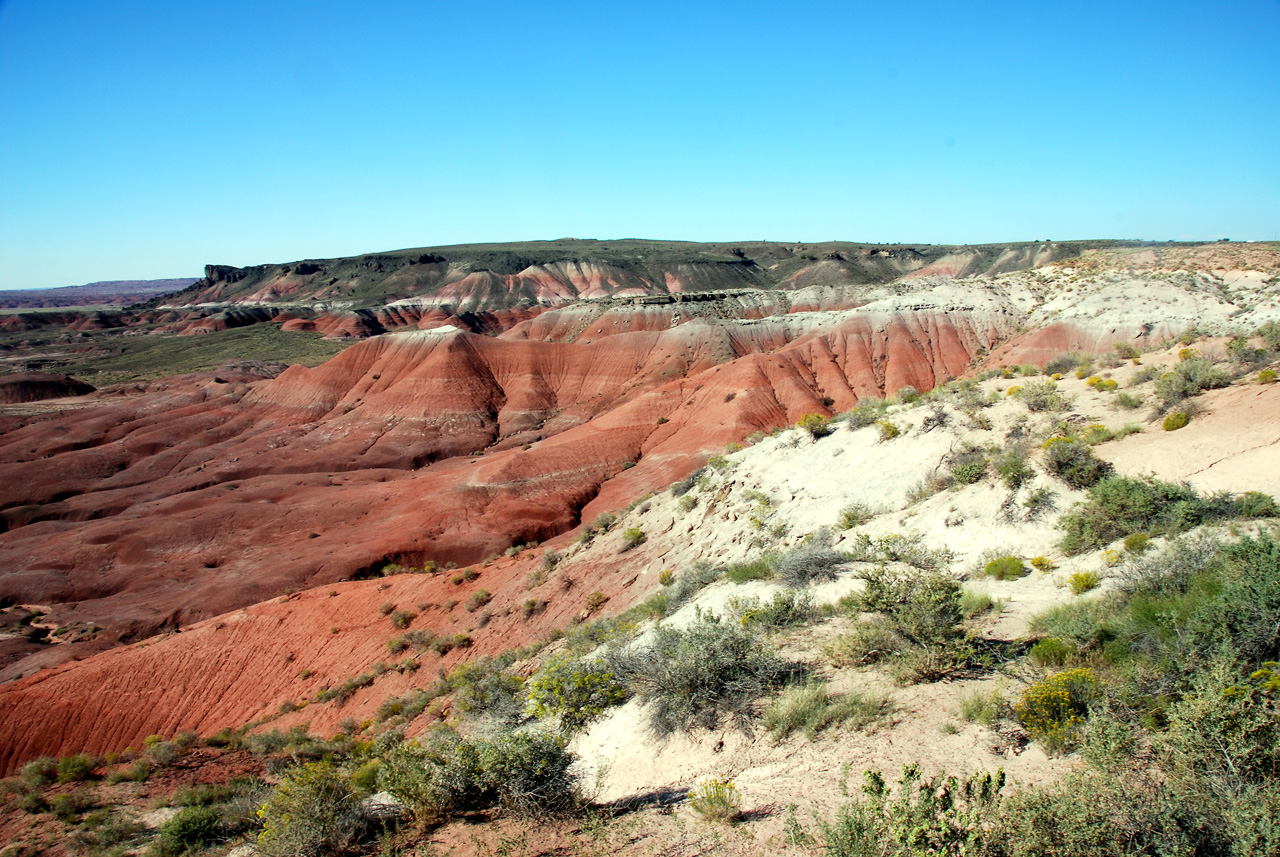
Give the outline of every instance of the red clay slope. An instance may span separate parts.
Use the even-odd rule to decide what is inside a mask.
[[[725,443],[830,407],[847,409],[857,398],[911,384],[923,389],[965,370],[972,354],[1005,335],[1012,320],[986,312],[921,306],[827,317],[825,331],[804,333],[814,319],[684,325],[671,330],[613,335],[592,345],[503,340],[457,332],[383,336],[354,346],[317,369],[293,367],[272,381],[221,383],[207,376],[181,379],[124,402],[103,404],[6,432],[0,441],[0,602],[48,605],[54,626],[101,628],[96,645],[135,639],[301,588],[359,576],[387,562],[472,562],[517,542],[541,541],[575,527],[578,521],[682,476]],[[59,646],[7,665],[0,678],[8,679],[71,654],[75,646]]]

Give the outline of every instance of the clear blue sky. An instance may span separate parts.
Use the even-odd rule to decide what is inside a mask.
[[[748,3],[236,2],[0,0],[0,288],[61,286],[97,280],[199,275],[205,262],[240,265],[451,243],[575,237],[961,243],[1044,238],[1273,239],[1280,235],[1280,0],[1212,3]]]

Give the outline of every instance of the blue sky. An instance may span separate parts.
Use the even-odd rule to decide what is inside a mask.
[[[566,237],[959,243],[1049,238],[1276,239],[1280,232],[1280,1],[1224,3],[681,3],[183,2],[0,0],[0,288],[61,286],[99,280],[199,275],[207,262],[241,265],[442,244]]]

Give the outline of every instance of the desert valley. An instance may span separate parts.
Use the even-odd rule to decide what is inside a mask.
[[[1280,854],[1280,510],[1280,244],[1266,243],[1029,242],[968,246],[566,240],[436,247],[240,268],[209,264],[203,278],[153,287],[108,283],[68,298],[7,292],[0,320],[0,768],[0,855],[159,854],[745,855],[750,854]]]

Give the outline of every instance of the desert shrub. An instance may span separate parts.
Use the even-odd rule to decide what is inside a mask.
[[[1116,404],[1124,408],[1132,410],[1141,407],[1144,400],[1140,397],[1127,392],[1118,392],[1115,398]]]
[[[699,784],[690,794],[690,807],[697,815],[705,820],[725,822],[735,820],[740,811],[741,803],[737,788],[731,780],[712,777]]]
[[[477,743],[481,782],[494,794],[496,803],[508,812],[525,817],[540,817],[564,812],[579,804],[577,777],[570,770],[576,759],[567,749],[564,741],[557,736],[531,733],[516,733]]]
[[[829,546],[831,536],[824,530],[820,530],[800,545],[779,557],[774,563],[774,569],[777,579],[785,586],[796,588],[803,587],[817,581],[835,579],[837,566],[847,561],[846,557]]]
[[[646,541],[647,537],[643,530],[639,527],[631,527],[624,530],[620,552],[624,552],[633,549]]]
[[[96,759],[88,754],[81,753],[65,757],[59,760],[57,766],[57,783],[83,782],[92,778],[93,771],[96,766]]]
[[[30,788],[37,789],[50,785],[56,781],[58,774],[58,761],[49,757],[40,757],[24,765],[20,773],[21,780]]]
[[[798,427],[806,431],[815,439],[824,437],[831,433],[830,421],[827,417],[816,413],[804,414],[797,423]]]
[[[841,668],[870,665],[896,654],[909,644],[882,616],[855,623],[852,628],[823,644],[822,651],[832,665]]]
[[[724,567],[723,575],[726,579],[736,584],[743,584],[750,581],[771,579],[774,575],[773,558],[766,556],[762,556],[753,560]]]
[[[825,854],[831,857],[880,857],[884,855],[988,855],[1000,838],[998,831],[1000,792],[1004,785],[1004,771],[976,773],[962,779],[941,772],[930,778],[923,778],[917,764],[905,766],[896,786],[891,787],[877,770],[864,772],[863,801],[850,801],[840,808],[833,821],[819,820],[819,828]]]
[[[677,576],[674,582],[662,594],[666,596],[665,608],[662,616],[670,615],[711,583],[720,578],[724,571],[723,567],[713,566],[704,562],[698,562],[691,568]]]
[[[1263,339],[1269,349],[1273,351],[1280,351],[1280,322],[1273,320],[1267,322],[1260,326],[1254,331],[1254,335]]]
[[[1069,578],[1068,583],[1073,594],[1080,595],[1097,588],[1100,584],[1100,578],[1096,571],[1089,570],[1073,573]]]
[[[894,671],[902,681],[932,680],[948,673],[958,665],[959,644],[962,640],[959,625],[963,617],[960,604],[960,585],[955,579],[938,571],[879,566],[863,574],[867,585],[860,597],[862,610],[882,614],[886,625],[906,643],[894,653]]]
[[[961,693],[959,701],[959,717],[966,722],[976,722],[990,728],[1002,717],[1007,707],[1002,690],[997,687],[978,686]]]
[[[76,822],[80,814],[91,808],[92,803],[86,794],[78,790],[55,795],[48,801],[48,808],[58,820],[70,825]]]
[[[1184,412],[1173,412],[1166,416],[1161,424],[1164,431],[1175,431],[1188,425],[1190,420],[1188,414]]]
[[[921,394],[918,389],[911,385],[905,385],[896,391],[894,396],[894,400],[902,404],[913,404],[921,399]]]
[[[1061,667],[1076,651],[1075,646],[1056,637],[1047,637],[1035,643],[1027,654],[1035,665],[1042,667]]]
[[[671,488],[672,494],[676,497],[683,497],[697,485],[699,480],[705,472],[705,468],[700,468],[689,474],[685,479],[673,484]]]
[[[1136,348],[1130,344],[1126,343],[1114,343],[1113,347],[1117,356],[1123,360],[1130,360],[1139,358],[1140,354]]]
[[[122,782],[145,782],[150,776],[152,772],[152,765],[148,759],[139,759],[128,767],[110,772],[107,777],[107,782],[112,784]]]
[[[899,436],[901,432],[898,426],[891,421],[883,418],[876,423],[881,440],[890,440]]]
[[[400,743],[383,754],[378,784],[406,804],[420,821],[443,821],[460,813],[499,806],[517,815],[535,817],[567,811],[578,803],[577,779],[570,769],[575,759],[558,736],[511,732],[491,740],[469,740],[444,727],[429,735],[425,744]]]
[[[1028,571],[1027,567],[1019,557],[1007,555],[995,558],[986,563],[983,570],[986,575],[1001,580],[1011,580],[1023,577]]]
[[[529,682],[529,712],[536,717],[559,717],[562,728],[568,731],[578,730],[610,707],[623,703],[627,697],[626,689],[604,662],[598,658],[587,661],[561,656],[548,661]]]
[[[1235,515],[1246,518],[1274,517],[1280,515],[1280,510],[1272,497],[1262,492],[1250,491],[1241,495],[1236,501]]]
[[[840,512],[837,521],[838,528],[842,530],[851,529],[865,523],[873,517],[873,511],[864,503],[855,501],[845,506]]]
[[[456,666],[445,677],[445,685],[453,694],[452,711],[470,717],[485,715],[500,723],[514,724],[522,717],[524,706],[524,682],[521,676],[513,674],[505,669],[502,661],[487,657],[482,657]]]
[[[1039,381],[1033,381],[1021,386],[1014,396],[1033,412],[1066,410],[1071,405],[1071,398],[1058,390],[1058,385],[1052,378]]]
[[[921,534],[912,532],[905,534],[889,534],[874,539],[865,533],[859,534],[846,561],[874,563],[901,562],[922,570],[941,570],[948,567],[954,558],[952,552],[944,548],[931,550],[925,543]]]
[[[784,690],[763,714],[762,723],[776,741],[784,741],[794,732],[803,731],[809,740],[814,740],[819,732],[833,725],[848,723],[857,729],[877,719],[884,708],[884,699],[866,696],[855,692],[839,697],[832,697],[824,682],[815,680],[793,685]]]
[[[940,473],[935,473],[922,478],[908,490],[907,495],[908,504],[919,503],[952,486],[953,480],[949,472],[944,474]]]
[[[464,605],[464,609],[468,612],[474,612],[489,603],[492,599],[491,595],[487,590],[483,589],[474,590]]]
[[[1150,546],[1150,537],[1145,533],[1133,533],[1125,537],[1123,544],[1126,553],[1133,555],[1137,555],[1145,552]]]
[[[599,590],[595,590],[586,596],[584,600],[584,608],[589,613],[596,613],[609,600],[607,595]]]
[[[1000,606],[999,602],[993,600],[988,593],[963,589],[960,598],[960,604],[961,614],[966,618],[971,618],[995,610]]]
[[[775,593],[771,601],[761,603],[759,598],[735,599],[730,600],[731,612],[743,626],[754,626],[769,629],[808,623],[816,617],[817,613],[809,594],[798,594],[793,590]]]
[[[1097,678],[1093,670],[1088,668],[1076,668],[1054,674],[1030,686],[1012,709],[1013,714],[1032,735],[1043,743],[1049,752],[1057,752],[1072,747],[1088,713],[1089,704],[1098,696],[1099,691]]]
[[[390,615],[395,609],[395,604],[389,602],[385,602],[378,607],[378,612],[382,615]]]
[[[1063,374],[1074,371],[1077,367],[1091,365],[1091,358],[1079,352],[1071,352],[1055,356],[1048,361],[1043,368],[1044,373],[1048,375],[1057,374]]]
[[[407,629],[415,617],[416,619],[416,614],[411,611],[405,610],[397,610],[392,613],[390,618],[393,626],[399,629]]]
[[[358,810],[358,800],[345,772],[330,762],[320,761],[289,769],[281,775],[281,781],[258,811],[262,826],[257,845],[259,851],[272,857],[292,857],[296,855],[320,855],[339,852],[358,841],[364,828]]]
[[[190,806],[184,808],[160,827],[153,848],[157,857],[175,857],[197,851],[223,840],[225,836],[222,829],[220,817],[217,811],[207,806]]]
[[[1204,522],[1228,517],[1236,513],[1236,502],[1225,496],[1201,497],[1188,485],[1163,482],[1152,477],[1131,477],[1109,476],[1090,489],[1086,501],[1065,514],[1058,525],[1067,533],[1062,542],[1062,549],[1070,555],[1098,547],[1134,533],[1154,535],[1176,535]]]
[[[1206,359],[1194,356],[1183,360],[1169,372],[1166,373],[1156,381],[1155,392],[1165,408],[1198,394],[1207,389],[1225,387],[1231,380],[1226,372]]]
[[[1032,567],[1038,571],[1043,572],[1048,572],[1053,570],[1057,567],[1055,563],[1045,556],[1036,556],[1029,561]]]
[[[979,450],[972,450],[955,455],[950,464],[950,474],[954,483],[961,485],[966,485],[976,483],[985,477],[987,472],[987,463],[985,455]]]
[[[1113,470],[1110,464],[1098,458],[1086,443],[1073,438],[1055,437],[1046,442],[1044,448],[1045,462],[1047,469],[1073,488],[1089,488]]]
[[[649,706],[651,728],[659,735],[700,726],[713,729],[723,716],[731,716],[739,728],[746,729],[755,713],[755,701],[780,683],[788,668],[755,632],[736,623],[727,623],[710,614],[701,614],[688,629],[679,630],[666,626],[656,627],[650,646],[614,652],[608,658],[609,667],[633,693]]]
[[[1257,383],[1265,385],[1275,383],[1277,379],[1277,373],[1275,370],[1267,368],[1260,371],[1257,376]]]
[[[1126,437],[1132,434],[1143,432],[1141,426],[1133,423],[1128,423],[1118,429],[1112,429],[1103,424],[1096,423],[1087,427],[1080,438],[1089,445],[1095,445]]]
[[[1034,477],[1034,471],[1027,460],[1025,450],[1018,446],[1013,446],[996,456],[993,461],[995,470],[1006,487],[1010,490],[1016,490]]]

